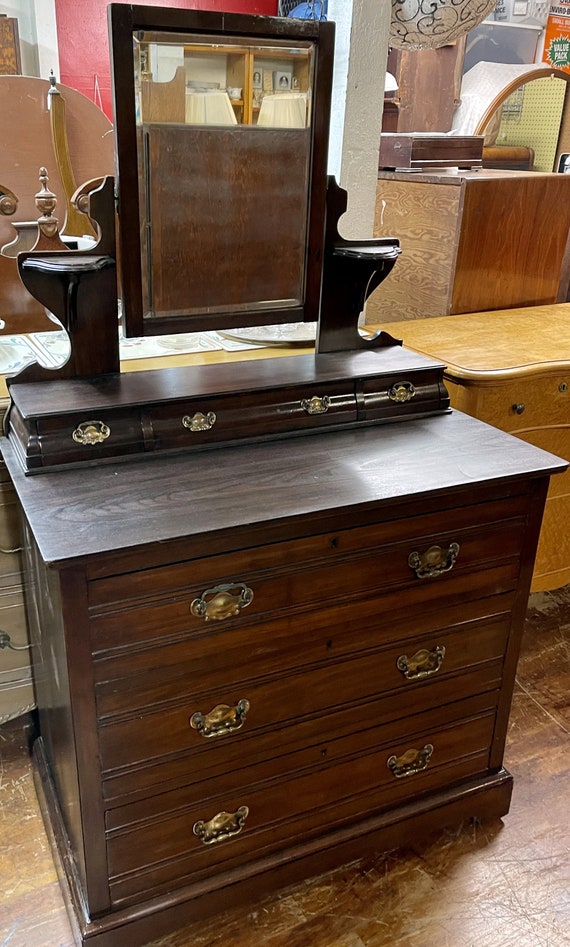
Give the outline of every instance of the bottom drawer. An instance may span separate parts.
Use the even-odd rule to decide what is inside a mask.
[[[142,803],[117,808],[108,813],[107,841],[112,900],[115,905],[167,888],[174,883],[193,881],[291,845],[403,803],[414,797],[486,771],[494,727],[496,694],[482,694],[451,706],[401,720],[395,735],[393,723],[316,746],[312,765],[288,779],[268,779],[252,787],[237,784],[232,790],[216,796],[215,781],[207,785],[208,797],[200,799],[196,786],[157,796]],[[444,722],[454,716],[455,722]]]

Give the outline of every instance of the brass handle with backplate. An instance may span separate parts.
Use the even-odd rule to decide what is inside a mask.
[[[206,414],[197,411],[193,416],[185,415],[182,419],[182,425],[189,430],[193,432],[200,432],[210,430],[216,422],[217,418],[215,413],[211,411]]]
[[[425,649],[419,649],[410,659],[404,654],[399,656],[396,662],[397,669],[402,673],[407,680],[418,680],[423,679],[436,673],[441,667],[446,651],[444,646],[437,645],[432,651]]]
[[[240,610],[248,606],[253,601],[254,593],[245,583],[230,583],[222,584],[204,591],[201,596],[191,602],[190,611],[196,617],[202,618],[206,621],[221,621],[239,614]],[[239,594],[235,594],[233,590],[239,590]]]
[[[412,383],[404,381],[405,382],[398,382],[388,389],[388,395],[389,399],[395,402],[400,403],[408,402],[414,398],[416,394],[416,389]]]
[[[190,719],[190,726],[198,732],[203,738],[208,738],[226,735],[241,729],[245,722],[250,707],[249,700],[241,699],[234,708],[225,704],[218,704],[208,713],[195,712]]]
[[[194,834],[206,845],[214,844],[225,841],[241,832],[249,814],[249,810],[247,806],[242,806],[234,813],[221,812],[208,821],[198,820],[193,827]]]
[[[409,749],[399,757],[395,755],[390,756],[387,761],[387,765],[395,778],[401,778],[416,774],[426,769],[433,753],[434,748],[432,744],[426,744],[421,750]]]
[[[416,574],[417,578],[431,578],[449,571],[453,568],[458,556],[460,548],[458,543],[452,542],[446,550],[437,545],[432,546],[422,554],[417,551],[411,552],[408,558],[408,563],[410,567]]]
[[[308,415],[320,415],[326,413],[331,406],[331,400],[329,396],[314,396],[310,398],[301,400],[301,407]]]
[[[77,443],[82,445],[93,446],[102,443],[110,436],[111,432],[110,428],[103,422],[99,420],[93,420],[80,423],[72,434],[72,439]]]

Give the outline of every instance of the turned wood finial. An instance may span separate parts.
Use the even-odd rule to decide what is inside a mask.
[[[38,220],[39,228],[48,236],[52,236],[57,229],[58,221],[53,215],[53,211],[57,203],[57,199],[55,195],[47,186],[49,179],[47,170],[44,166],[39,169],[39,179],[41,183],[41,190],[35,194],[35,202],[42,215]]]
[[[41,215],[38,219],[38,241],[33,249],[66,249],[59,237],[59,221],[53,214],[57,201],[56,195],[47,187],[49,179],[46,167],[40,167],[39,172],[39,179],[41,183],[41,190],[35,194],[35,203]]]

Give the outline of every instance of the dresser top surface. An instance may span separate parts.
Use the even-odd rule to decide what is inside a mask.
[[[403,339],[404,346],[446,363],[448,377],[492,382],[520,375],[545,374],[563,368],[570,371],[570,303],[490,311],[389,323],[388,329],[391,333]]]
[[[288,531],[301,535],[335,526],[333,520],[342,514],[361,514],[382,504],[388,508],[467,488],[547,474],[566,468],[564,461],[457,411],[424,419],[201,452],[135,462],[110,463],[96,467],[25,476],[9,442],[2,440],[2,451],[26,515],[45,562],[62,565],[86,557],[125,552],[175,540],[199,541],[206,555],[212,537],[234,533],[244,545],[254,544],[253,533],[267,542],[277,541]]]
[[[391,170],[381,169],[378,173],[379,181],[391,180],[400,182],[438,184],[443,184],[460,187],[466,182],[498,181],[502,182],[529,179],[538,181],[545,178],[550,179],[563,188],[570,186],[560,181],[564,176],[549,172],[524,171],[480,168],[471,170],[450,168],[441,168],[428,170],[411,170],[403,169]]]

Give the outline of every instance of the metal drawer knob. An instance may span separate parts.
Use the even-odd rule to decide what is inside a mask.
[[[409,749],[399,757],[393,755],[388,758],[387,765],[395,778],[401,778],[413,775],[426,769],[432,756],[434,748],[432,744],[426,744],[421,750]]]
[[[82,422],[72,433],[72,439],[78,444],[91,446],[99,444],[103,442],[110,436],[111,430],[105,423],[99,420]]]
[[[201,820],[196,822],[193,827],[194,834],[206,845],[214,844],[225,841],[241,832],[244,827],[247,818],[249,814],[249,810],[247,806],[242,806],[234,813],[221,812],[208,821]]]
[[[408,558],[408,563],[410,567],[416,574],[417,578],[432,578],[449,571],[453,568],[458,556],[460,548],[459,544],[454,542],[445,550],[441,547],[437,545],[431,546],[428,550],[421,554],[417,551],[411,552]]]
[[[253,591],[243,583],[220,584],[221,585],[205,590],[199,598],[193,600],[190,606],[191,613],[196,617],[202,618],[206,621],[221,621],[239,614],[240,610],[248,606],[253,601],[254,595]],[[239,594],[235,594],[233,590],[239,590]]]
[[[425,649],[419,649],[410,659],[404,654],[399,656],[396,663],[398,669],[404,676],[408,680],[420,680],[437,673],[441,666],[445,655],[445,647],[437,645],[432,651]]]
[[[518,403],[512,405],[512,411],[519,416],[523,414],[526,408],[526,407],[525,403]]]
[[[216,705],[207,715],[200,712],[194,713],[190,719],[190,726],[197,731],[203,738],[210,738],[230,734],[240,729],[244,725],[250,706],[248,699],[241,699],[234,708],[225,704]]]

